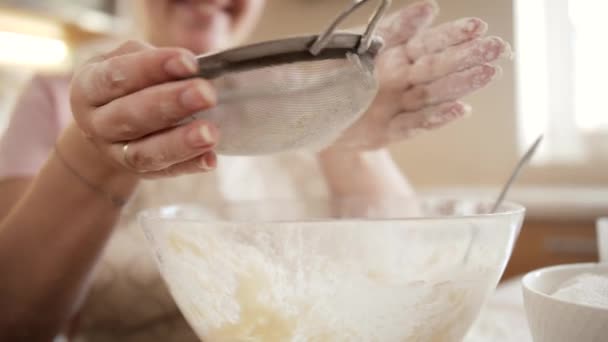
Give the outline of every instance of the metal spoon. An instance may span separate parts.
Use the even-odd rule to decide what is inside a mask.
[[[538,147],[543,139],[543,135],[541,134],[527,151],[517,164],[510,177],[506,183],[503,187],[501,191],[489,213],[496,213],[498,209],[502,204],[507,194],[511,187],[514,183],[523,167],[528,163],[535,153]],[[478,229],[474,228],[473,234],[466,251],[464,258],[464,263],[467,263],[469,259],[474,240],[476,239],[478,233]]]
[[[491,213],[495,213],[498,209],[504,200],[508,191],[517,178],[519,174],[522,169],[529,161],[535,153],[538,147],[543,139],[543,135],[540,135],[520,160],[515,168],[506,184],[504,185],[502,190],[490,212]]]

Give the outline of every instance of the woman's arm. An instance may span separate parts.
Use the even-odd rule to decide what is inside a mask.
[[[129,198],[140,178],[156,178],[211,171],[215,166],[214,148],[218,138],[217,129],[207,122],[198,120],[176,128],[177,123],[194,113],[215,105],[215,94],[209,83],[202,79],[182,80],[196,72],[196,59],[192,53],[179,49],[156,49],[137,42],[130,42],[107,54],[91,61],[75,73],[71,89],[71,108],[77,124],[70,125],[57,140],[56,149],[52,150],[56,138],[45,140],[28,130],[29,116],[22,117],[26,129],[11,132],[16,136],[24,135],[40,147],[32,150],[37,154],[43,154],[47,160],[23,193],[4,199],[7,216],[0,219],[0,312],[0,340],[49,341],[62,330],[70,320],[86,290],[86,281],[116,223],[121,208],[116,198]],[[14,139],[8,139],[1,146],[0,158],[11,159],[15,164],[25,160],[27,167],[32,160],[32,153],[22,151]],[[16,167],[3,175],[18,173]],[[35,108],[26,113],[38,113]]]
[[[26,190],[31,182],[32,178],[30,177],[17,177],[15,178],[6,179],[0,181],[0,222],[6,217],[11,209],[17,201]]]
[[[389,144],[401,141],[426,130],[436,129],[465,116],[471,110],[460,99],[486,86],[500,74],[500,68],[491,64],[505,56],[510,56],[510,46],[498,37],[484,37],[488,26],[482,20],[475,18],[465,18],[429,28],[439,11],[434,1],[425,0],[411,5],[398,11],[379,25],[378,34],[384,38],[385,46],[376,59],[376,74],[379,81],[379,92],[367,112],[319,157],[331,194],[336,197],[402,197],[411,195],[410,187],[385,148]]]
[[[406,198],[413,194],[412,188],[392,158],[388,150],[383,150],[364,152],[353,152],[335,151],[330,148],[319,154],[320,165],[331,195],[338,198],[358,197],[381,198],[391,197],[396,198]]]
[[[86,243],[68,246],[61,241],[67,236],[79,238],[79,234],[74,234],[72,224],[79,225],[79,232],[88,232],[96,220],[83,224],[73,213],[80,209],[80,205],[74,205],[73,195],[83,191],[77,179],[65,169],[58,168],[56,156],[51,152],[62,130],[60,122],[69,114],[58,111],[60,101],[67,102],[66,79],[53,77],[36,77],[22,94],[16,106],[8,128],[0,141],[0,269],[2,276],[0,287],[0,340],[48,340],[57,333],[75,308],[75,299],[82,288],[74,285],[84,284],[80,280],[87,269],[79,269],[83,262],[91,262],[90,253],[100,251],[99,247],[92,248]],[[87,167],[95,166],[96,171],[104,170],[103,159],[90,160],[98,153],[87,146],[88,142],[73,135],[69,142],[67,130],[60,143],[73,168],[102,187],[108,186],[100,174],[87,172]],[[90,191],[85,203],[100,195]],[[111,229],[111,225],[101,224],[101,232]],[[70,207],[69,211],[61,210],[62,205]]]
[[[121,209],[77,178],[57,155],[53,154],[30,184],[6,217],[0,222],[0,272],[3,276],[0,288],[0,340],[50,340],[64,327],[76,310],[76,305],[83,291],[87,278],[111,233]],[[97,150],[72,126],[64,134],[57,145],[69,166],[78,171],[81,176],[116,196],[127,198],[135,188],[137,178],[117,172],[116,168],[106,163],[100,163]]]

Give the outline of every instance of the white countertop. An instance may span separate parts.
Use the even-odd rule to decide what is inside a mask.
[[[491,299],[486,304],[478,320],[469,333],[463,342],[532,342],[532,338],[528,326],[525,314],[521,284],[521,277],[504,283],[498,287]]]

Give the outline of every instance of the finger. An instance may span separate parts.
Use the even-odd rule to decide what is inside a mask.
[[[435,28],[427,30],[412,38],[406,47],[406,54],[410,61],[415,61],[423,56],[441,51],[445,49],[482,36],[487,32],[488,26],[485,22],[477,18],[466,18],[440,25]]]
[[[112,57],[123,55],[140,51],[153,49],[154,47],[151,45],[141,41],[131,40],[125,42],[115,49],[107,53],[96,56],[88,60],[87,63],[91,63],[98,62],[108,59]]]
[[[438,7],[435,1],[427,1],[429,0],[416,3],[398,11],[380,23],[378,27],[378,35],[384,39],[385,47],[389,48],[406,42],[418,32],[432,23],[438,12]]]
[[[392,118],[389,124],[388,134],[391,141],[397,141],[409,138],[422,132],[438,128],[458,119],[469,115],[471,111],[471,107],[461,102],[449,102],[438,105],[431,106],[415,112],[408,112],[399,114]]]
[[[213,171],[217,166],[217,156],[213,151],[209,151],[200,156],[196,157],[192,159],[169,167],[160,171],[150,172],[143,175],[146,179],[152,179],[176,177],[184,175]]]
[[[151,87],[113,101],[93,111],[90,116],[90,131],[100,138],[110,142],[133,140],[163,129],[173,126],[194,113],[214,106],[217,100],[216,94],[210,83],[202,79],[194,79],[184,81],[168,83]]]
[[[456,100],[472,93],[484,87],[494,79],[500,75],[502,69],[499,67],[485,64],[461,72],[455,73],[428,84],[414,87],[404,93],[402,100],[402,111],[408,112],[420,110],[427,106]]]
[[[201,155],[212,150],[217,143],[219,136],[218,130],[211,124],[204,121],[199,120],[186,125],[174,128],[167,131],[146,137],[142,139],[130,142],[126,151],[123,144],[114,144],[110,145],[110,154],[120,163],[126,168],[136,172],[143,173],[159,171],[186,161]]]
[[[87,105],[91,107],[100,106],[108,103],[113,100],[151,86],[170,81],[195,75],[198,68],[195,55],[185,49],[171,48],[162,48],[160,49],[148,49],[124,55],[114,56],[102,61],[86,65],[81,68],[74,79],[72,90],[72,98],[76,105]]]
[[[511,56],[511,49],[508,43],[497,37],[488,37],[486,38],[479,38],[463,44],[449,48],[439,53],[435,54],[427,55],[417,60],[412,66],[408,68],[409,78],[413,84],[427,83],[453,73],[466,70],[482,64],[495,62],[498,59]]]

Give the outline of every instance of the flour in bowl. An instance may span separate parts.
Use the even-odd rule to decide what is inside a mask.
[[[439,224],[429,221],[421,221],[414,227],[404,228],[403,224],[390,221],[369,223],[359,222],[336,222],[328,224],[281,223],[279,228],[276,224],[252,223],[247,224],[231,223],[207,225],[196,222],[184,222],[163,232],[157,229],[154,243],[161,256],[161,270],[181,310],[199,336],[206,341],[225,342],[298,342],[305,341],[326,342],[458,341],[463,338],[485,300],[495,287],[508,253],[504,245],[513,231],[506,226],[480,231],[470,264],[461,262],[470,240],[470,224],[463,219]]]
[[[582,274],[568,280],[561,284],[553,294],[554,297],[569,302],[588,305],[596,307],[608,309],[608,275],[586,274]]]

